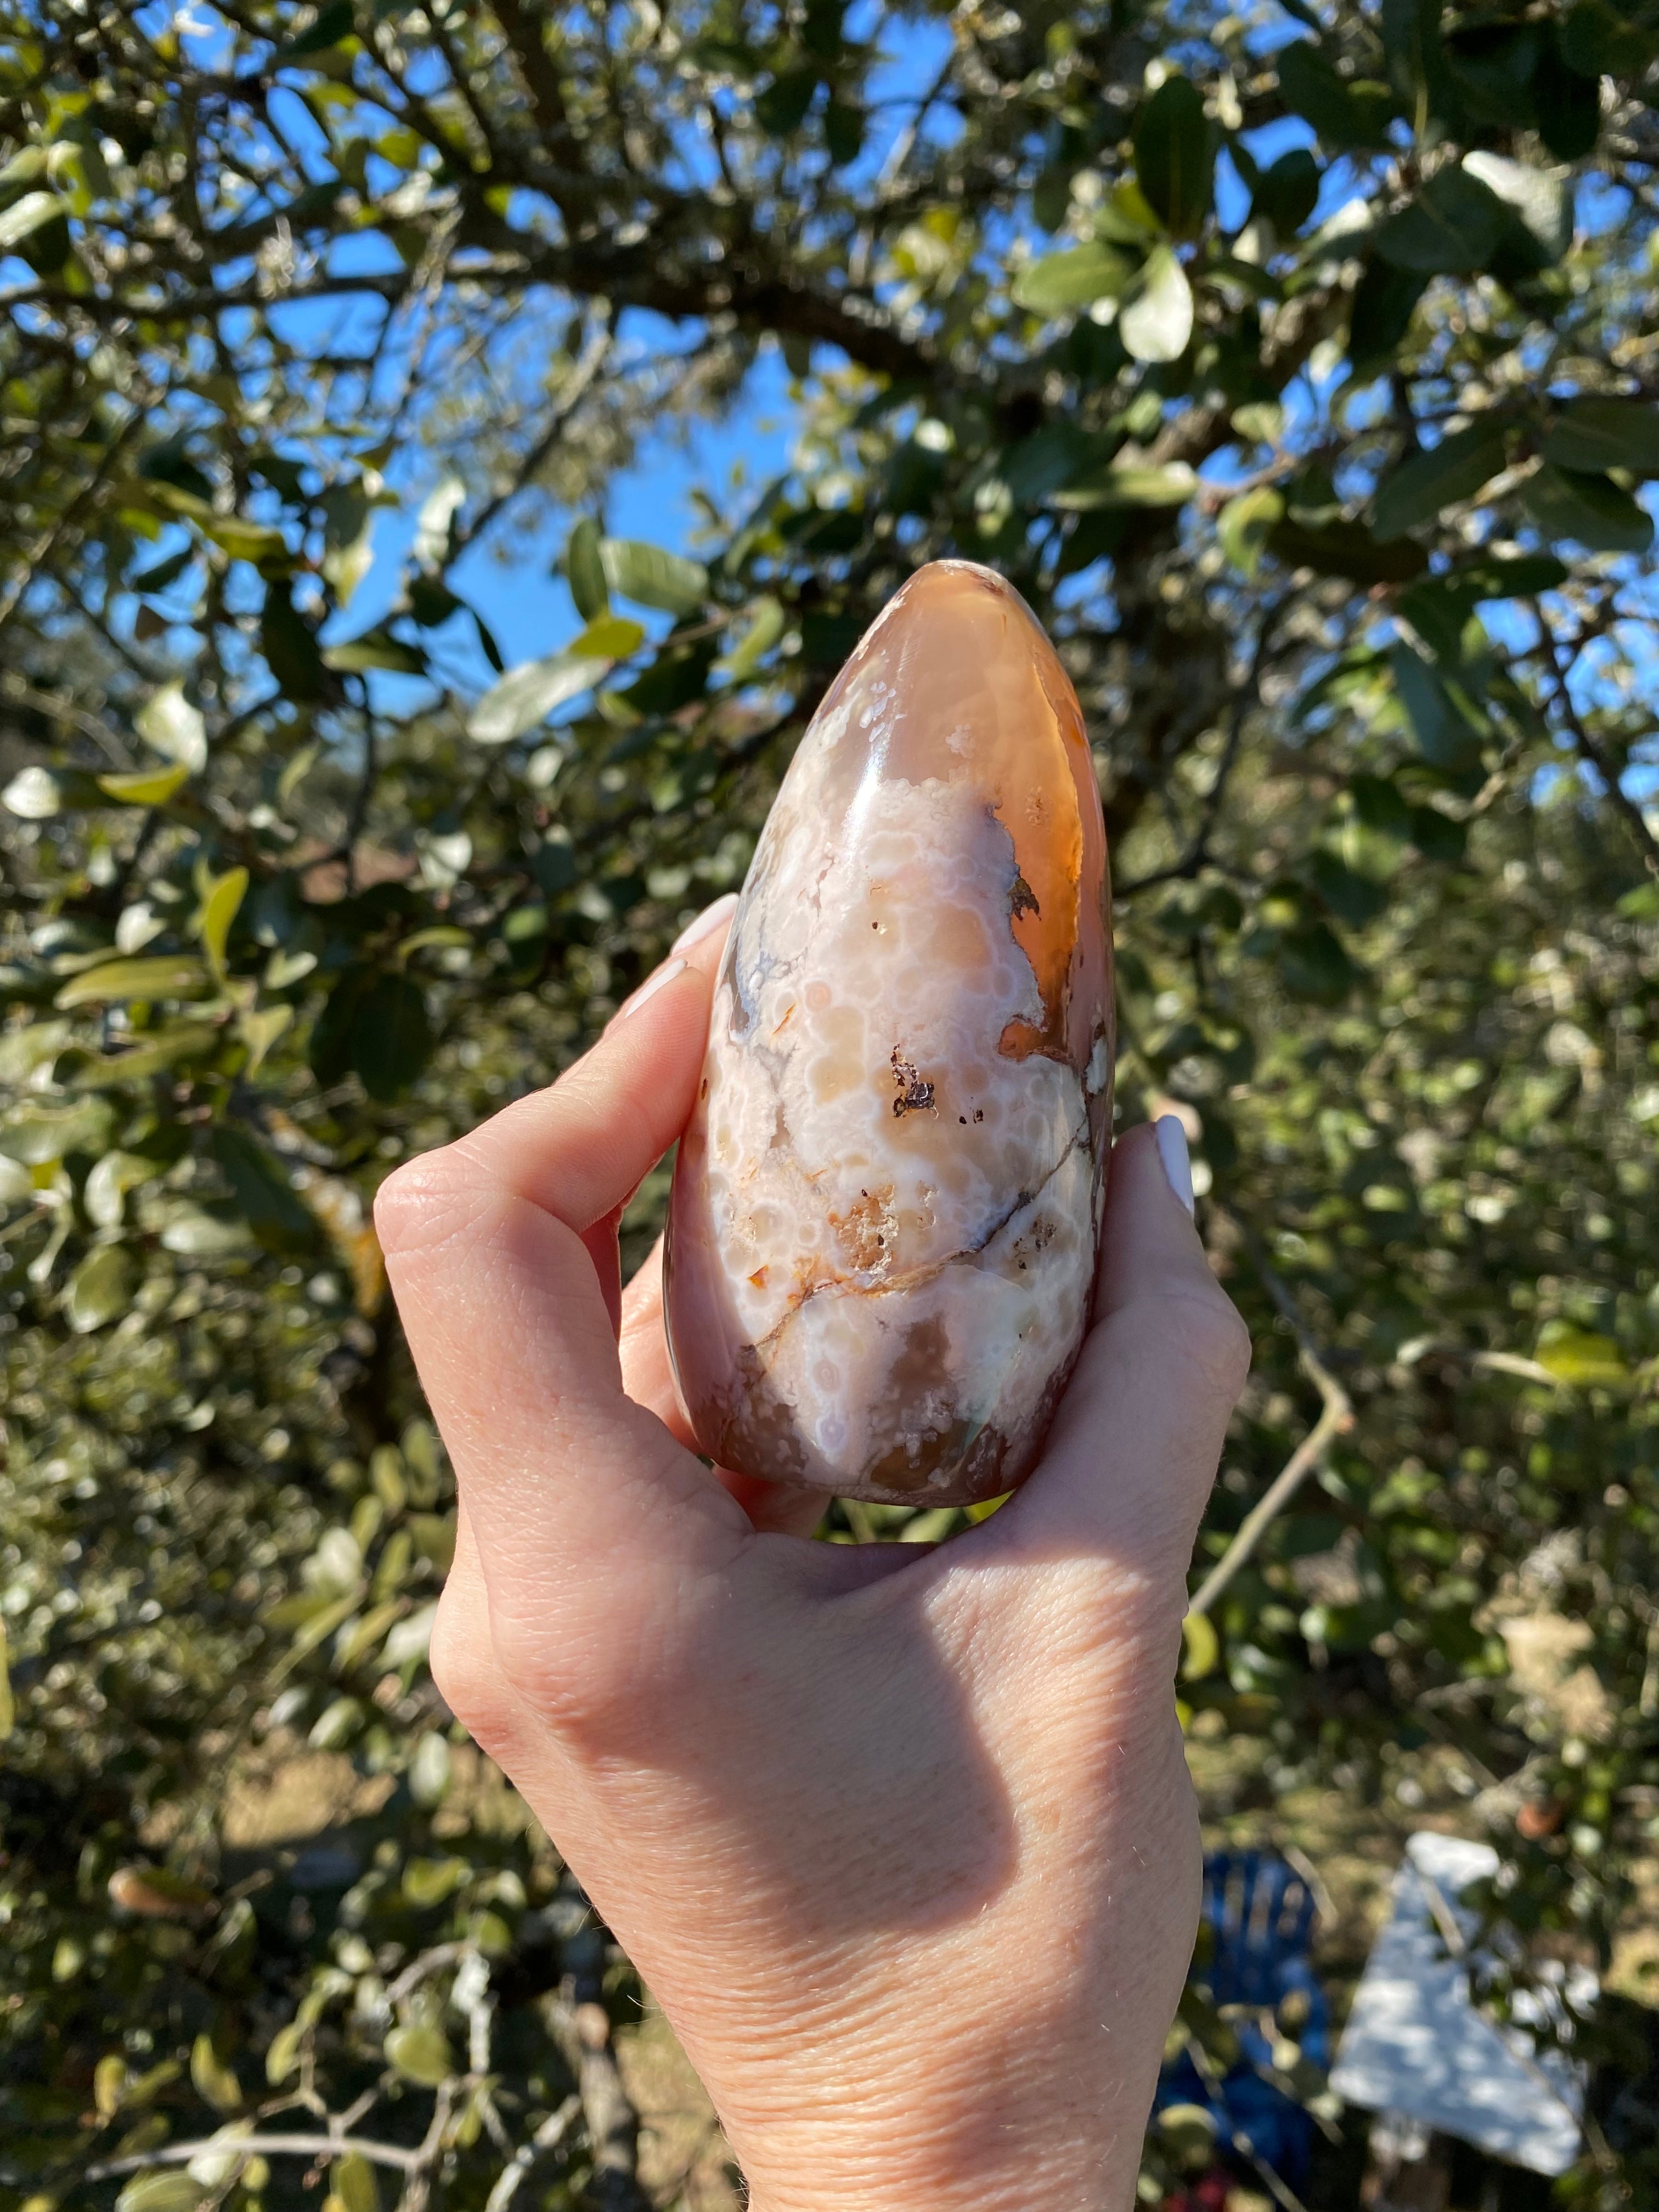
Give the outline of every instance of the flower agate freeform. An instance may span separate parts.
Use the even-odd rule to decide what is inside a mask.
[[[1109,1132],[1113,1023],[1107,858],[1102,810],[1078,700],[1052,645],[1017,592],[988,569],[950,560],[921,569],[883,610],[823,701],[786,775],[757,848],[718,977],[701,1094],[678,1152],[669,1219],[665,1307],[675,1376],[701,1447],[720,1465],[868,1501],[967,1504],[1011,1489],[1030,1469],[1088,1325]]]

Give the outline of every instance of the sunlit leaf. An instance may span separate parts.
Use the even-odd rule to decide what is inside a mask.
[[[120,803],[145,806],[159,806],[166,804],[186,782],[191,771],[183,764],[164,770],[102,775],[98,779],[100,788]]]
[[[156,751],[184,766],[191,774],[198,774],[207,766],[208,750],[204,720],[199,711],[185,699],[182,684],[174,682],[156,690],[134,719],[139,733]]]
[[[198,996],[208,988],[209,977],[203,963],[189,955],[155,955],[105,963],[82,971],[61,988],[53,1002],[64,1011],[84,1005]]]
[[[64,1295],[64,1315],[70,1328],[78,1334],[90,1334],[129,1310],[137,1280],[133,1259],[123,1244],[106,1244],[96,1249],[82,1261],[71,1276]]]
[[[1185,351],[1194,328],[1194,301],[1187,274],[1171,250],[1158,246],[1148,258],[1139,289],[1119,313],[1115,327],[1130,357],[1147,362],[1175,362]]]
[[[37,191],[25,194],[0,213],[0,251],[9,252],[64,213],[64,202],[52,191]]]
[[[562,652],[514,668],[482,696],[467,720],[468,735],[477,743],[492,745],[507,744],[543,722],[548,715],[589,690],[608,672],[611,659]]]
[[[571,532],[564,558],[565,574],[579,614],[585,623],[593,623],[609,611],[608,586],[601,553],[602,534],[596,520],[585,517],[577,522]]]
[[[210,881],[203,898],[195,927],[216,977],[223,978],[228,934],[245,896],[250,878],[247,868],[239,866]]]
[[[1105,244],[1092,242],[1057,252],[1026,265],[1014,281],[1011,293],[1016,305],[1048,317],[1087,306],[1098,299],[1120,297],[1133,276],[1133,263]]]
[[[386,2056],[392,2067],[407,2079],[422,2087],[435,2087],[454,2069],[450,2047],[440,2029],[423,2024],[398,2027],[390,2031],[385,2039]]]
[[[703,564],[639,540],[605,538],[600,548],[603,571],[610,589],[638,603],[678,615],[689,614],[703,605],[708,588],[708,572]]]

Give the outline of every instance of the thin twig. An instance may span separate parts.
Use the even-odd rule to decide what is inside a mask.
[[[412,2172],[422,2160],[422,2151],[350,2135],[250,2134],[220,2136],[170,2144],[87,2167],[82,2178],[88,2183],[169,2165],[184,2164],[200,2155],[291,2155],[336,2159],[353,2154],[372,2162]]]
[[[1644,863],[1650,873],[1659,877],[1659,841],[1649,826],[1643,810],[1623,788],[1617,771],[1597,738],[1590,733],[1572,699],[1568,681],[1573,659],[1563,663],[1554,635],[1536,598],[1531,602],[1540,630],[1540,641],[1552,677],[1554,700],[1581,759],[1594,769],[1604,786],[1607,798],[1631,827],[1641,848]]]
[[[513,2155],[493,2186],[486,2201],[485,2212],[506,2212],[520,2186],[539,2158],[556,2148],[582,2108],[580,2095],[572,2094]]]
[[[609,310],[603,317],[599,332],[586,343],[547,425],[518,465],[509,483],[488,501],[464,534],[457,532],[454,553],[447,565],[453,568],[461,551],[477,539],[506,506],[526,487],[565,434],[574,415],[597,378],[609,354],[614,333],[615,313]]]
[[[1241,748],[1246,716],[1260,698],[1261,684],[1267,665],[1273,636],[1295,594],[1290,591],[1271,604],[1264,613],[1249,675],[1235,696],[1224,749],[1193,840],[1182,860],[1114,888],[1114,899],[1122,900],[1168,881],[1193,878],[1209,860],[1211,843],[1218,823],[1228,784]]]
[[[1284,1510],[1310,1473],[1322,1463],[1334,1441],[1353,1427],[1352,1401],[1323,1360],[1291,1295],[1267,1260],[1255,1235],[1246,1228],[1243,1233],[1254,1265],[1273,1301],[1297,1339],[1300,1366],[1320,1394],[1322,1409],[1316,1422],[1258,1503],[1245,1517],[1223,1555],[1201,1583],[1188,1607],[1190,1615],[1205,1615],[1253,1554],[1267,1528]]]

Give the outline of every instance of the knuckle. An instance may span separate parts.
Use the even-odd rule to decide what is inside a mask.
[[[510,1697],[488,1643],[481,1638],[477,1622],[448,1600],[441,1600],[433,1630],[428,1663],[433,1680],[451,1711],[486,1752],[506,1741],[510,1735]]]
[[[422,1155],[397,1169],[379,1187],[374,1206],[375,1232],[383,1251],[392,1255],[430,1252],[442,1248],[471,1228],[485,1208],[489,1195],[478,1168],[461,1144],[453,1144]]]
[[[1253,1350],[1249,1330],[1231,1299],[1218,1287],[1170,1294],[1162,1300],[1158,1325],[1171,1330],[1180,1355],[1213,1394],[1231,1407],[1242,1392],[1250,1368]]]

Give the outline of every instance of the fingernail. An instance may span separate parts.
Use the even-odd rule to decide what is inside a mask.
[[[706,907],[675,940],[671,951],[675,953],[682,952],[698,943],[720,926],[735,908],[738,902],[738,894],[729,891]]]
[[[1155,1141],[1170,1188],[1190,1217],[1194,1215],[1194,1195],[1190,1158],[1186,1133],[1180,1121],[1172,1115],[1160,1117],[1154,1125]]]
[[[687,969],[688,963],[683,958],[672,959],[658,970],[634,994],[626,1000],[620,1010],[618,1018],[626,1018],[635,1013],[643,1005],[665,985]]]

